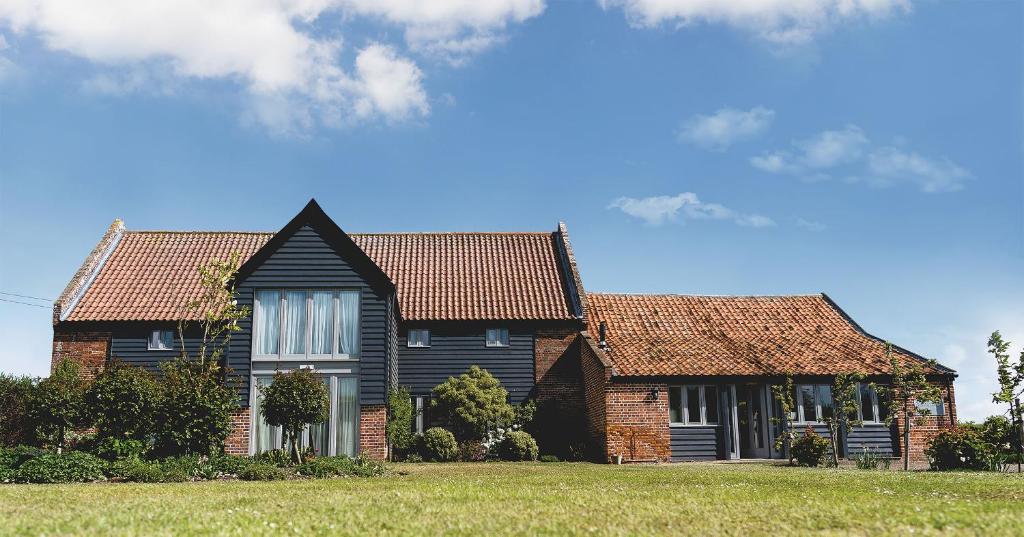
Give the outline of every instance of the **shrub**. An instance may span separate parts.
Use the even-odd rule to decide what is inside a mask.
[[[11,447],[23,444],[30,444],[35,442],[35,431],[28,414],[28,410],[32,393],[35,387],[35,379],[25,376],[16,376],[0,373],[0,447]]]
[[[286,467],[290,465],[290,459],[288,454],[284,450],[278,449],[275,449],[259,453],[255,457],[255,462],[265,463],[280,467]]]
[[[194,362],[181,358],[161,364],[162,376],[155,429],[158,451],[166,455],[209,455],[221,452],[225,440],[230,431],[233,413],[238,407],[238,393],[225,379],[225,373],[217,364]]]
[[[101,458],[111,461],[122,459],[140,458],[143,454],[145,450],[145,446],[142,441],[130,438],[110,437],[106,437],[96,442],[89,451]]]
[[[485,444],[478,440],[468,440],[459,444],[459,460],[466,462],[480,462],[485,460],[488,454],[488,450]]]
[[[931,440],[925,452],[929,459],[931,468],[937,470],[950,470],[961,469],[982,470],[988,467],[991,454],[989,447],[976,432],[966,428],[942,431]]]
[[[497,379],[486,370],[475,365],[458,377],[452,377],[433,389],[437,397],[430,402],[438,416],[460,440],[482,439],[489,430],[499,427],[511,425],[515,419],[515,409],[507,402],[508,393]]]
[[[239,479],[250,481],[263,481],[282,480],[286,478],[285,472],[276,466],[268,463],[256,462],[241,470],[238,474]]]
[[[106,462],[93,455],[82,452],[71,452],[66,454],[60,454],[48,453],[25,461],[15,472],[15,480],[20,482],[41,483],[55,483],[88,482],[103,479],[107,466]]]
[[[96,377],[86,393],[86,401],[98,430],[100,437],[125,438],[143,440],[152,434],[154,426],[154,417],[159,403],[159,387],[153,375],[145,370],[118,362],[114,362]]]
[[[271,384],[261,389],[260,409],[267,424],[282,427],[287,445],[291,446],[292,459],[298,463],[302,463],[302,454],[299,448],[299,436],[308,424],[324,422],[329,416],[329,401],[327,387],[321,378],[308,369],[299,369],[284,373],[277,372]]]
[[[539,462],[548,463],[556,463],[561,461],[556,455],[545,454],[547,455],[542,455],[538,457]]]
[[[15,470],[27,461],[47,453],[47,452],[37,447],[22,445],[8,448],[0,448],[0,469]]]
[[[426,430],[421,438],[423,455],[427,460],[434,462],[447,462],[456,460],[459,453],[459,448],[454,436],[451,432],[439,427],[433,427]]]
[[[77,363],[65,358],[59,362],[51,376],[40,381],[33,391],[28,407],[28,417],[35,425],[38,433],[57,447],[58,453],[66,446],[69,432],[88,425],[89,417],[85,401],[86,383],[80,378],[80,369]]]
[[[160,464],[155,462],[148,462],[134,459],[130,460],[119,461],[113,464],[111,470],[111,476],[120,478],[128,482],[157,483],[165,481],[165,473]]]
[[[420,463],[425,462],[423,458],[420,454],[416,453],[411,453],[404,457],[404,462],[413,463]]]
[[[888,469],[892,459],[881,454],[876,450],[864,447],[861,452],[853,456],[856,468],[864,470],[875,470],[881,467]]]
[[[817,467],[824,463],[829,447],[829,441],[815,433],[812,427],[808,426],[803,435],[794,441],[792,448],[793,457],[799,465],[804,466]]]
[[[374,477],[386,474],[386,466],[380,461],[360,454],[353,460],[352,475],[359,477]]]
[[[412,430],[414,418],[414,410],[411,396],[407,388],[401,387],[390,392],[388,396],[388,403],[389,409],[386,427],[386,434],[394,456],[399,459],[409,453],[415,446],[416,438]]]
[[[533,461],[537,459],[539,450],[536,442],[530,434],[524,431],[512,431],[507,433],[498,446],[499,455],[502,460],[511,461]]]
[[[170,457],[160,462],[160,465],[165,474],[165,481],[172,482],[177,482],[190,480],[198,477],[203,471],[204,461],[198,456],[182,456],[180,457]],[[206,473],[210,473],[208,469]]]
[[[355,475],[355,461],[349,457],[343,456],[336,456],[334,457],[317,457],[309,460],[301,464],[296,467],[296,473],[300,475],[321,478],[350,475]]]
[[[240,456],[228,455],[227,454],[210,457],[209,462],[215,472],[219,475],[236,475],[246,468],[254,462],[252,458]]]

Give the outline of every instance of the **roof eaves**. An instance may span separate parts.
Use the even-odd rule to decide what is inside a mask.
[[[81,299],[85,294],[125,234],[125,227],[122,219],[115,219],[97,245],[90,253],[54,304],[53,313],[53,325],[68,319]]]
[[[566,224],[560,221],[555,235],[559,258],[565,278],[568,298],[575,317],[586,324],[588,308],[586,294],[578,268],[568,233]]]

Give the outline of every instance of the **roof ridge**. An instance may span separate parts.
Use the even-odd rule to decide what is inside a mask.
[[[406,235],[529,235],[546,236],[552,233],[547,231],[428,231],[424,232],[414,231],[412,232],[345,232],[351,236],[383,236]],[[277,233],[272,231],[247,231],[225,230],[126,230],[125,233],[132,234],[155,234],[159,233],[168,234],[238,234],[271,235]]]
[[[594,295],[618,297],[658,297],[705,298],[794,298],[817,297],[824,297],[825,293],[821,292],[817,293],[795,294],[766,294],[762,295],[744,294],[738,294],[734,295],[726,294],[694,294],[672,293],[639,293],[617,292],[594,292],[588,291],[587,295]]]
[[[252,231],[212,230],[126,230],[125,234],[212,234],[216,234],[220,235],[231,234],[266,235],[273,235],[275,232],[265,231]]]

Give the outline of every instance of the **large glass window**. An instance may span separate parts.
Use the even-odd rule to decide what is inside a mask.
[[[832,418],[834,414],[831,387],[830,385],[817,385],[818,405],[819,409],[818,418],[819,421],[824,421]]]
[[[815,390],[813,385],[802,385],[797,388],[798,399],[797,403],[799,414],[799,421],[804,422],[813,421],[817,421],[817,416],[815,398]]]
[[[869,384],[859,384],[859,400],[860,420],[864,422],[873,423],[878,422],[878,408],[877,396],[873,387]]]
[[[322,378],[328,389],[330,404],[329,417],[327,421],[307,426],[300,438],[300,446],[305,449],[311,447],[317,455],[342,455],[355,456],[358,450],[357,437],[359,415],[358,396],[358,380],[353,376],[323,375]],[[252,452],[258,453],[275,449],[282,449],[284,440],[281,428],[268,425],[264,419],[261,412],[262,390],[273,382],[273,377],[269,375],[258,375],[253,377],[252,424]]]
[[[718,402],[718,386],[690,385],[688,386],[669,386],[669,410],[670,424],[700,425],[717,424],[719,415]]]
[[[360,308],[359,291],[317,290],[257,290],[254,311],[253,355],[257,359],[274,359],[345,358],[358,358],[360,346]]]
[[[808,385],[796,385],[796,402],[798,414],[796,421],[801,422],[822,422],[834,416],[834,406],[831,389],[831,385],[826,384]]]

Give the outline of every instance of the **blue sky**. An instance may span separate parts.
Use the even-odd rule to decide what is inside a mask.
[[[566,220],[588,290],[714,294],[828,293],[869,331],[957,368],[960,416],[976,420],[993,412],[994,367],[984,342],[997,327],[1020,349],[1024,332],[1024,10],[1018,2],[746,2],[724,4],[694,0],[581,1],[503,0],[476,3],[339,0],[263,3],[212,11],[202,2],[179,2],[164,12],[107,2],[81,2],[67,8],[48,0],[0,8],[0,291],[54,299],[115,216],[132,229],[277,230],[312,196],[348,231],[547,230]],[[41,375],[48,371],[51,333],[48,310],[0,301],[0,370]]]

